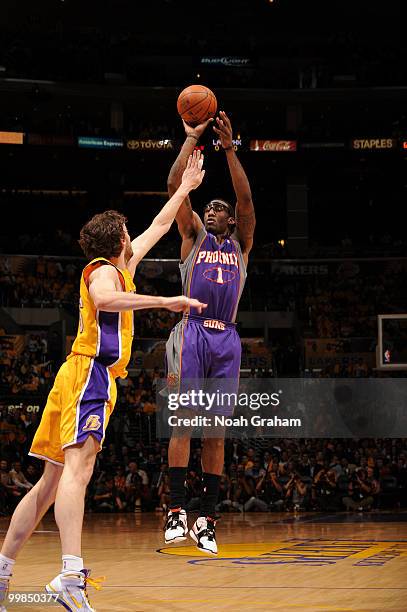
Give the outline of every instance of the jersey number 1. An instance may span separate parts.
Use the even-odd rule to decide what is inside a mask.
[[[218,274],[216,282],[219,284],[224,284],[223,278],[222,275],[222,268],[220,267],[217,268]]]

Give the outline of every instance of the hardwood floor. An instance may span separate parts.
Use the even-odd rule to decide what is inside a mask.
[[[199,552],[189,538],[184,545],[164,546],[161,514],[86,515],[83,542],[85,565],[92,568],[92,576],[106,575],[107,579],[101,592],[89,588],[91,601],[98,611],[124,611],[193,610],[200,607],[206,610],[262,611],[268,610],[312,612],[364,612],[407,612],[407,516],[402,513],[398,515],[301,515],[296,518],[283,514],[226,514],[218,524],[219,555],[209,557]],[[43,587],[60,569],[59,537],[53,518],[50,513],[40,525],[21,553],[15,568],[11,590],[41,591]],[[7,519],[0,519],[0,529],[3,534],[8,524]]]

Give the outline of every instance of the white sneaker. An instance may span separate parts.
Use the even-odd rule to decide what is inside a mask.
[[[216,522],[208,519],[205,517],[198,517],[192,528],[189,532],[189,534],[197,544],[198,549],[210,554],[217,555],[217,547],[215,529]]]
[[[167,517],[165,528],[165,544],[180,542],[186,540],[186,536],[188,532],[187,519],[186,511],[182,509],[178,511],[169,511]]]
[[[105,578],[90,579],[90,570],[83,569],[79,571],[66,570],[54,578],[45,588],[48,593],[59,593],[57,601],[67,610],[71,612],[96,612],[90,603],[87,592],[87,585],[91,585],[100,591],[101,586],[100,582]]]
[[[7,575],[9,576],[0,576],[0,612],[7,612],[6,608],[3,604],[6,600],[8,594],[9,586],[11,575]]]

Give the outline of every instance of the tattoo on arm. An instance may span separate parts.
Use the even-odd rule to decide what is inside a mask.
[[[240,212],[237,206],[236,215],[236,221],[239,237],[247,239],[252,238],[254,233],[256,222],[254,210],[247,212]]]

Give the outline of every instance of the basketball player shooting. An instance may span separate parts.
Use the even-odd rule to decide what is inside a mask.
[[[235,211],[231,204],[221,199],[213,199],[203,208],[203,222],[191,206],[189,196],[185,199],[175,219],[182,239],[180,268],[184,295],[198,299],[208,304],[203,317],[193,306],[174,329],[167,343],[166,357],[169,380],[216,378],[239,379],[241,356],[241,343],[235,327],[235,319],[246,276],[246,269],[255,227],[255,215],[249,181],[233,147],[231,122],[225,112],[221,111],[213,127],[225,153],[237,201]],[[224,437],[207,437],[203,440],[202,463],[202,496],[199,516],[189,533],[201,551],[217,555],[215,529],[215,509],[224,462]],[[171,497],[165,529],[165,543],[184,541],[188,532],[185,493],[185,483],[190,451],[190,432],[172,434],[169,446],[169,462]],[[173,194],[179,185],[186,162],[208,124],[214,120],[209,120],[193,128],[184,122],[186,139],[169,174],[168,183],[169,195]],[[229,417],[234,407],[219,407],[219,413]]]
[[[109,418],[114,408],[117,393],[115,379],[127,377],[126,368],[130,359],[133,334],[133,310],[163,308],[176,312],[182,312],[192,307],[199,312],[206,306],[198,300],[182,296],[167,298],[136,294],[133,279],[136,267],[144,256],[169,229],[181,204],[190,191],[198,187],[204,175],[202,168],[203,159],[198,151],[189,156],[180,186],[153,221],[148,229],[131,242],[125,223],[125,217],[114,210],[96,215],[80,231],[80,244],[87,258],[91,260],[83,270],[80,287],[80,314],[78,334],[66,362],[60,368],[49,396],[29,454],[45,461],[44,471],[40,481],[22,498],[14,513],[0,553],[0,612],[5,612],[5,602],[14,564],[18,553],[50,506],[55,500],[55,518],[59,529],[62,548],[62,572],[47,584],[46,590],[58,596],[58,602],[68,611],[94,612],[88,598],[86,587],[90,585],[100,588],[97,579],[92,581],[82,559],[81,538],[86,488],[92,475],[97,453],[101,450]]]

